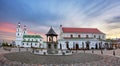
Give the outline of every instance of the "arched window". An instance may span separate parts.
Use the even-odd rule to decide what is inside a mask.
[[[79,38],[82,36],[78,35],[78,39]]]
[[[104,39],[104,36],[101,37]]]
[[[23,44],[24,46],[24,43]]]
[[[66,48],[69,49],[69,43],[70,42],[66,41]]]
[[[101,37],[99,35],[99,39],[101,39]]]
[[[71,35],[70,35],[72,39],[73,37],[72,33]]]
[[[86,34],[86,38],[89,38],[88,34],[87,36]]]
[[[96,35],[94,35],[94,38],[96,38]]]

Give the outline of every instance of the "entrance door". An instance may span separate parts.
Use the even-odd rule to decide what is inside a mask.
[[[79,48],[79,45],[77,43],[76,45],[76,50],[80,49]]]
[[[86,43],[86,49],[89,50],[89,48],[90,42],[88,40]]]
[[[98,49],[98,46],[96,42],[95,47],[95,49]]]
[[[62,45],[60,43],[60,49],[62,49]]]
[[[66,46],[68,50],[69,48],[69,42],[66,42]]]
[[[82,41],[82,49],[84,49],[84,43]]]

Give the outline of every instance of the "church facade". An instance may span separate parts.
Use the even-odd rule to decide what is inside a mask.
[[[20,47],[42,47],[43,42],[43,38],[39,35],[30,35],[27,33],[27,29],[25,25],[24,24],[23,30],[21,24],[19,22],[16,29],[16,35],[15,46]]]
[[[66,27],[62,27],[62,26],[61,24],[59,31],[60,29],[59,39],[57,41],[58,44],[57,45],[58,49],[70,49],[72,50],[77,49],[75,50],[84,49],[101,49],[105,47],[105,45],[106,35],[102,32],[96,28],[80,28]],[[22,27],[20,23],[18,23],[16,30],[16,36],[15,45],[18,47],[36,47],[43,48],[47,48],[47,46],[45,42],[43,42],[43,38],[39,35],[31,35],[27,34],[27,30],[25,25],[23,29],[22,28]],[[49,37],[47,37],[47,40],[54,40]],[[52,31],[53,32],[54,32],[53,28]]]
[[[58,47],[64,49],[100,49],[104,48],[105,40],[106,35],[102,32],[96,28],[80,28],[66,27],[62,27],[62,24],[60,27],[60,38],[58,42],[59,42],[59,43]]]

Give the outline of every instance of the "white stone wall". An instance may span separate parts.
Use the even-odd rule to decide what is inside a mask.
[[[61,40],[63,41],[59,41],[58,46],[59,49],[60,47],[60,43],[62,45],[62,49],[67,49],[66,45],[66,41],[70,42],[69,43],[69,48],[75,48],[76,46],[76,42],[78,44],[79,48],[82,48],[82,43],[84,43],[84,48],[86,48],[86,40]],[[97,44],[99,48],[99,43],[103,42],[102,43],[102,47],[104,47],[104,43],[106,43],[104,41],[92,40],[91,39],[89,47],[91,50],[92,46],[94,49],[96,44]]]
[[[76,42],[79,46],[79,48],[82,48],[82,43],[84,43],[84,48],[86,48],[86,42],[89,41],[90,41],[90,43],[89,48],[93,48],[91,47],[95,48],[96,43],[99,48],[99,43],[103,42],[102,43],[102,46],[100,47],[104,47],[105,41],[104,41],[106,37],[105,34],[101,34],[91,33],[63,33],[62,29],[60,27],[60,42],[59,40],[58,48],[60,48],[60,43],[62,45],[62,49],[67,49],[66,45],[66,41],[70,42],[69,43],[69,48],[73,48],[76,47]],[[71,35],[73,35],[73,38],[71,38]],[[88,38],[86,38],[86,35],[88,35]],[[68,39],[64,39],[66,38],[70,38],[70,40]],[[77,36],[80,35],[80,38]],[[95,37],[94,38],[94,36],[95,36]],[[78,39],[75,39],[76,38]]]
[[[39,47],[43,48],[43,42],[42,38],[24,38],[24,42],[22,42],[22,47]],[[37,39],[37,43],[36,41]]]
[[[71,37],[72,34],[74,38],[75,37],[78,37],[79,34],[81,38],[86,38],[86,36],[87,34],[89,38],[99,38],[99,35],[101,39],[105,40],[105,35],[104,34],[100,34],[88,33],[62,33],[61,37],[62,35],[62,38],[67,37]],[[94,37],[95,34],[96,37]]]

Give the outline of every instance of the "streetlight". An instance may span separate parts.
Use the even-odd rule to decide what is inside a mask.
[[[115,46],[113,49],[113,54],[115,57]]]
[[[102,41],[100,44],[101,48],[100,46],[101,50],[101,54],[103,54],[102,45]]]

